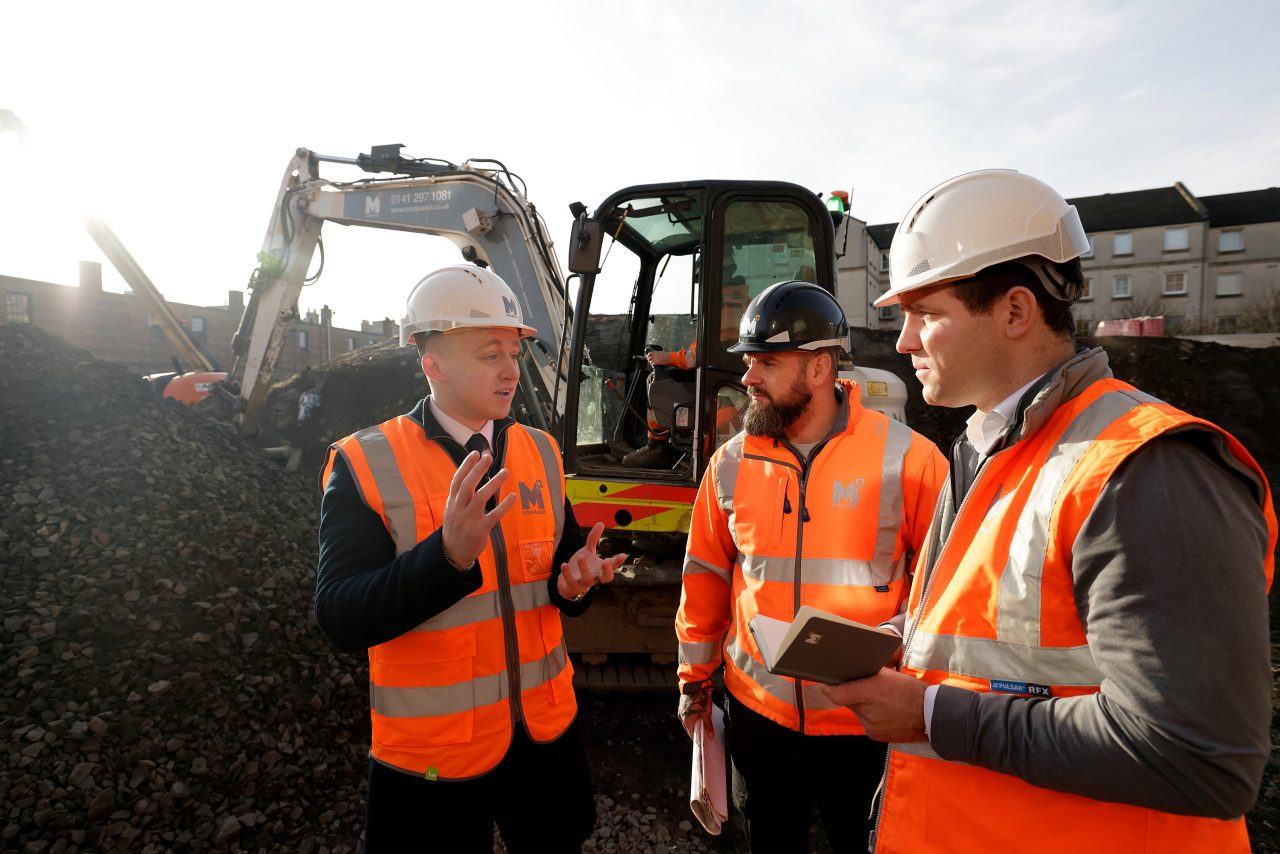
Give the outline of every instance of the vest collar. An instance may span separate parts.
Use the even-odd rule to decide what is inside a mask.
[[[999,450],[1025,438],[1040,428],[1060,405],[1077,396],[1096,381],[1113,377],[1106,352],[1100,347],[1081,350],[1037,380],[1022,396],[1009,425],[988,453]]]

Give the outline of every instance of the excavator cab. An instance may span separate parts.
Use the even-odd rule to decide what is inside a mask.
[[[612,194],[589,217],[583,205],[571,206],[577,216],[569,244],[569,267],[579,278],[562,434],[571,494],[584,525],[602,520],[613,536],[626,540],[622,547],[676,556],[682,550],[694,491],[716,448],[741,429],[741,416],[748,399],[741,384],[742,360],[727,348],[737,341],[740,316],[750,300],[774,282],[800,278],[833,290],[835,280],[832,217],[820,199],[805,188],[782,182],[705,181],[634,186]],[[669,435],[669,452],[653,455],[653,464],[641,467],[622,463],[631,449],[643,447],[656,426]],[[651,379],[646,353],[652,349],[686,352],[686,369],[661,371],[664,391],[658,394],[659,378]],[[669,549],[655,547],[663,537],[672,541]]]
[[[568,471],[586,477],[636,479],[635,466],[621,464],[627,452],[644,444],[650,434],[669,435],[670,451],[643,468],[643,479],[695,486],[715,449],[739,430],[747,398],[739,381],[743,370],[740,356],[727,351],[737,340],[740,315],[752,298],[773,283],[797,278],[833,288],[832,217],[814,193],[784,182],[710,182],[634,186],[611,195],[590,218],[580,205],[570,242],[569,269],[581,277],[575,309],[574,341],[583,343],[570,349],[568,388],[578,390],[566,400],[563,433]],[[651,350],[683,351],[688,368],[660,370],[661,380],[652,378],[646,353]]]
[[[667,684],[670,677],[660,666],[673,660],[671,634],[692,507],[699,481],[716,449],[739,431],[748,399],[741,384],[742,356],[727,351],[738,339],[739,320],[750,299],[778,281],[802,279],[833,290],[835,281],[832,215],[814,193],[790,183],[707,181],[635,186],[613,193],[590,216],[581,204],[570,206],[576,218],[568,246],[569,269],[578,279],[560,437],[565,458],[566,490],[580,525],[605,524],[600,553],[628,552],[632,557],[619,573],[622,583],[602,590],[588,615],[565,626],[567,636],[585,664],[601,663],[619,650],[647,651],[649,665],[632,669],[610,666],[587,672],[587,682],[600,677],[606,687],[626,686],[630,680]],[[653,419],[669,431],[669,449],[640,467],[623,463],[632,450],[645,446]],[[651,381],[646,354],[653,348],[694,353],[685,370],[665,371]]]

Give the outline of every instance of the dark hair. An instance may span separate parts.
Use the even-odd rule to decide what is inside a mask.
[[[973,314],[988,314],[996,300],[1016,286],[1026,287],[1034,295],[1044,320],[1050,330],[1070,336],[1075,332],[1070,303],[1052,296],[1031,269],[1016,260],[1002,263],[984,269],[953,291],[962,304]],[[1083,287],[1083,272],[1078,258],[1065,262],[1051,264],[1055,272],[1078,291]],[[1035,261],[1044,261],[1036,256]]]

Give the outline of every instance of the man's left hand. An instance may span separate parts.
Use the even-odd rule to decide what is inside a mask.
[[[597,584],[612,582],[615,570],[625,562],[628,556],[625,552],[606,558],[601,558],[595,550],[604,528],[603,523],[597,522],[589,534],[585,546],[577,551],[566,563],[562,564],[560,574],[557,580],[557,589],[561,596],[569,600],[576,600]]]
[[[878,673],[866,678],[836,685],[820,685],[820,689],[831,702],[851,709],[862,723],[868,736],[878,741],[897,743],[929,741],[924,724],[924,697],[927,684],[911,676],[892,669],[884,668]]]

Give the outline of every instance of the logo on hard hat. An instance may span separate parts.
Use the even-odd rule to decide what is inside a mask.
[[[749,336],[753,336],[756,334],[757,324],[761,318],[761,314],[756,314],[747,322],[744,333]]]
[[[504,310],[507,316],[511,318],[518,318],[518,307],[515,301],[504,296],[502,297]]]

